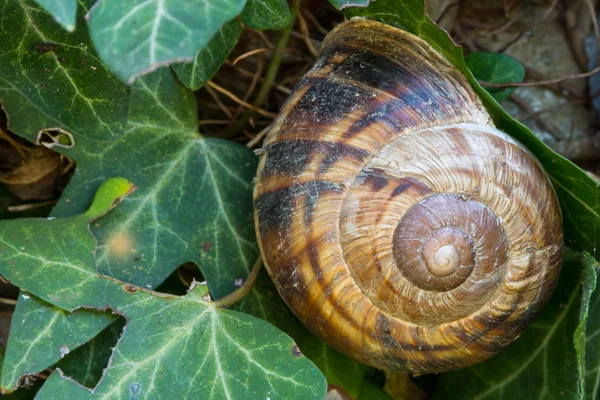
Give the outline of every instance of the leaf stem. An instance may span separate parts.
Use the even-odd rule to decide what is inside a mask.
[[[294,0],[291,9],[291,20],[289,25],[282,31],[281,35],[276,44],[276,49],[273,54],[270,64],[265,75],[264,80],[255,99],[252,104],[255,108],[259,108],[265,100],[272,88],[281,63],[283,53],[281,50],[286,47],[292,31],[298,12],[301,0]],[[249,108],[245,113],[223,132],[223,137],[230,137],[236,136],[248,123],[250,119],[256,112]]]
[[[219,308],[227,308],[238,302],[246,296],[250,291],[252,289],[261,270],[263,265],[261,256],[259,257],[255,263],[250,273],[246,279],[235,291],[224,297],[210,303],[213,306]]]

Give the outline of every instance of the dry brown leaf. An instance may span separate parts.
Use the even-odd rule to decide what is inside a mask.
[[[62,164],[60,155],[42,146],[37,146],[32,149],[27,158],[20,163],[13,169],[7,172],[0,172],[0,182],[5,183],[10,192],[15,196],[23,200],[40,200],[52,197],[56,179],[62,170],[61,165]]]

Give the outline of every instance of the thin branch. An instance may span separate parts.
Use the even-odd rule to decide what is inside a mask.
[[[253,105],[257,107],[263,104],[272,88],[282,60],[282,53],[279,51],[275,51],[270,64],[265,75],[264,80],[254,101],[253,100]],[[300,0],[294,0],[291,9],[292,18],[289,25],[282,32],[280,37],[277,42],[276,47],[278,50],[286,47],[291,34],[292,30],[300,4]],[[233,137],[243,130],[254,113],[253,109],[249,109],[223,133],[222,137]]]
[[[52,206],[56,204],[58,200],[46,200],[48,201],[43,201],[38,203],[26,204],[19,205],[15,206],[11,206],[7,207],[7,210],[11,212],[17,212],[24,211],[32,209],[40,208],[48,206]]]
[[[260,57],[257,64],[255,73],[247,90],[242,100],[247,102],[251,95],[255,89],[259,79],[262,74],[264,65],[264,58]],[[237,118],[240,113],[241,113],[243,109],[242,105],[240,105],[234,114],[233,119]]]
[[[252,289],[257,278],[263,266],[262,259],[259,257],[255,263],[251,271],[246,280],[242,282],[240,286],[232,293],[222,298],[215,301],[211,302],[212,305],[219,308],[227,308],[238,302],[244,298]]]
[[[265,48],[258,48],[260,49],[255,49],[251,51],[245,53],[235,58],[232,64],[235,65],[240,61],[244,59],[253,55],[268,51],[270,51],[273,49]]]
[[[207,91],[224,114],[231,119],[232,117],[233,119],[233,114],[221,101],[215,92],[210,86],[205,84],[203,88]]]
[[[510,87],[531,87],[544,85],[548,85],[562,82],[566,80],[586,78],[600,72],[600,66],[590,71],[584,73],[569,75],[559,78],[544,81],[530,82],[511,82],[507,83],[499,84],[483,81],[478,81],[482,86],[495,87],[499,88]]]
[[[239,98],[237,96],[226,89],[218,85],[211,81],[207,81],[207,85],[225,95],[237,103],[242,105],[248,109],[261,115],[267,118],[275,118],[278,114],[266,111],[246,102]]]
[[[303,38],[305,44],[311,54],[314,58],[317,58],[319,53],[312,44],[311,39],[309,35],[308,28],[306,21],[303,16],[301,12],[300,11],[297,15],[300,28]]]
[[[14,306],[17,304],[17,300],[13,299],[0,297],[0,304],[4,304],[12,306]]]
[[[250,148],[255,146],[258,143],[267,135],[270,130],[272,126],[273,125],[269,125],[262,130],[251,140],[245,145]]]

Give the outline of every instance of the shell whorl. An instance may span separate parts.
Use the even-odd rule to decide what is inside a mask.
[[[309,329],[336,348],[363,362],[381,368],[425,373],[453,369],[487,359],[517,338],[550,297],[557,280],[562,249],[562,227],[560,211],[554,191],[537,161],[521,145],[497,129],[465,78],[423,40],[405,32],[373,21],[353,20],[339,26],[327,36],[321,56],[297,86],[265,140],[254,193],[256,229],[265,265],[284,300]]]

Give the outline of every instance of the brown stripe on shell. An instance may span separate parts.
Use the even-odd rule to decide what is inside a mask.
[[[315,155],[323,156],[319,166],[319,172],[324,173],[342,158],[350,158],[354,159],[356,163],[362,164],[369,154],[365,151],[339,142],[328,142],[316,140],[293,140],[273,143],[264,148],[266,159],[264,166],[261,171],[261,177],[266,178],[272,175],[294,176],[301,175],[313,159]]]

